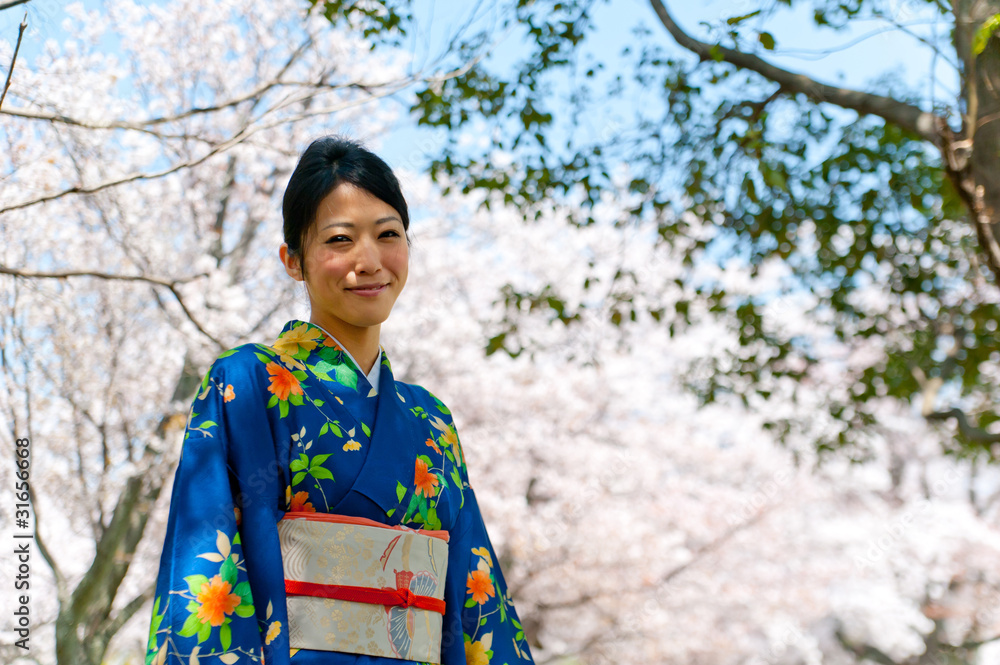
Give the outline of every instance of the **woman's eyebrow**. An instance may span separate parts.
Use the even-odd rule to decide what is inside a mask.
[[[324,230],[331,227],[337,227],[354,228],[356,225],[352,222],[344,222],[334,221],[323,226],[321,230]],[[375,224],[377,225],[395,221],[402,223],[398,217],[394,216],[388,216],[376,220]]]

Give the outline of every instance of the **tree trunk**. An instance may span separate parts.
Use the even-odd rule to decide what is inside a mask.
[[[982,53],[974,53],[975,38],[984,22],[1000,13],[1000,0],[954,0],[953,5],[955,16],[955,47],[962,69],[965,110],[960,137],[943,126],[942,152],[948,175],[969,208],[971,220],[975,226],[980,246],[993,273],[995,283],[1000,284],[1000,37],[990,36]]]

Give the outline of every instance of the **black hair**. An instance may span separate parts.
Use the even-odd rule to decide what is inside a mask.
[[[382,159],[355,141],[339,136],[328,136],[313,141],[303,153],[286,186],[282,205],[284,239],[290,254],[301,256],[303,242],[323,199],[339,185],[348,183],[365,191],[394,208],[400,216],[405,232],[409,225],[408,209],[398,181],[391,169]]]

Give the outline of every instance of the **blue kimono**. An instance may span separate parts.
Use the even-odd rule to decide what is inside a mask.
[[[291,664],[391,663],[399,660],[336,652],[290,649],[282,559],[276,524],[287,511],[314,511],[365,518],[385,524],[450,532],[440,656],[444,665],[533,662],[473,493],[453,420],[447,407],[422,387],[394,381],[389,364],[383,353],[377,392],[337,342],[311,323],[290,321],[272,346],[251,343],[223,353],[206,374],[192,407],[174,484],[154,603],[146,663],[223,664],[244,663]]]

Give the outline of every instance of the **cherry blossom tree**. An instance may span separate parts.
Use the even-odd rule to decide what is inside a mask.
[[[671,337],[653,318],[618,327],[616,274],[625,271],[663,288],[628,294],[641,308],[678,308],[687,298],[685,257],[707,229],[686,217],[687,236],[670,245],[652,243],[658,220],[641,219],[623,231],[618,219],[638,202],[624,170],[593,208],[594,224],[572,231],[557,223],[564,210],[525,225],[520,210],[489,194],[461,194],[404,167],[400,171],[414,215],[411,279],[383,335],[397,378],[426,385],[453,409],[477,493],[539,663],[921,663],[993,663],[1000,620],[997,469],[943,456],[928,423],[890,399],[869,405],[880,416],[864,458],[819,460],[813,442],[840,426],[819,405],[852,387],[844,368],[866,360],[817,321],[802,330],[831,345],[831,355],[798,384],[784,376],[771,395],[748,402],[723,397],[703,408],[684,386],[711,379],[706,362],[741,347],[740,335],[693,304],[690,326]],[[451,72],[416,70],[387,17],[345,14],[332,23],[292,2],[265,3],[248,15],[239,4],[177,1],[159,6],[110,1],[101,13],[67,8],[70,39],[19,65],[0,115],[0,264],[4,300],[0,320],[5,452],[16,435],[32,439],[35,543],[41,560],[32,581],[35,640],[29,655],[4,646],[3,659],[42,663],[136,662],[144,651],[149,603],[179,438],[193,387],[218,352],[245,341],[267,341],[287,318],[306,316],[308,304],[277,263],[280,194],[297,154],[311,137],[337,130],[370,139],[377,150],[396,120],[391,100],[417,81]],[[770,293],[783,277],[779,266],[756,276],[737,263],[698,269],[737,292]],[[809,298],[792,292],[767,300],[775,322],[801,326]],[[566,325],[523,294],[574,283],[558,293],[566,312],[588,311]],[[776,414],[804,424],[777,447],[764,425]],[[484,342],[500,327],[521,355],[483,354]]]
[[[87,11],[79,4],[66,6],[65,42],[48,41],[33,63],[20,62],[0,114],[2,255],[0,272],[4,273],[3,346],[5,441],[27,436],[36,442],[33,478],[37,559],[47,566],[49,594],[35,593],[37,618],[53,622],[58,663],[101,663],[113,637],[144,606],[152,591],[150,552],[161,533],[148,537],[148,523],[178,453],[177,439],[195,383],[215,355],[241,341],[271,334],[275,321],[287,314],[290,289],[273,257],[281,238],[274,220],[284,182],[300,150],[311,138],[334,130],[370,137],[394,117],[386,98],[431,75],[448,76],[431,62],[419,72],[401,51],[371,52],[372,40],[362,38],[367,19],[349,12],[333,23],[293,2],[271,3],[248,14],[241,4],[178,2],[148,6],[126,1],[108,3],[103,11]]]

